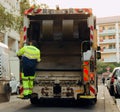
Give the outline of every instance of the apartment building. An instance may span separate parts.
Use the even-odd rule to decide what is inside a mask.
[[[18,45],[20,38],[20,36],[18,32],[13,29],[11,29],[7,28],[10,30],[2,31],[0,33],[0,42],[5,43],[7,46],[8,44],[8,46],[10,50],[9,55],[10,53],[10,60],[11,74],[12,72],[15,76],[17,81],[18,80],[19,82],[19,60],[16,56],[16,52],[18,51]],[[20,0],[0,0],[0,4],[5,8],[6,12],[10,12],[8,13],[18,16],[20,15],[20,9],[19,4]]]
[[[20,39],[20,36],[18,32],[13,29],[10,29],[7,31],[0,32],[0,41],[4,43],[9,46],[10,52],[10,56],[12,56],[10,57],[15,56],[15,52],[18,51],[18,43]],[[6,11],[14,15],[19,15],[20,13],[19,14],[20,9],[19,4],[19,0],[0,0],[0,4],[4,7],[5,7]]]
[[[111,16],[113,17],[109,17],[97,18],[97,28],[98,34],[97,32],[98,36],[97,36],[98,38],[98,45],[100,45],[101,49],[101,61],[106,62],[115,62],[119,63],[120,61],[120,16]]]

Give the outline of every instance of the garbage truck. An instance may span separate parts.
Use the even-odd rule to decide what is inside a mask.
[[[11,92],[11,88],[9,83],[11,79],[10,64],[9,55],[9,51],[8,46],[0,42],[0,103],[3,102],[8,102],[10,100]]]
[[[89,100],[95,104],[97,100],[98,86],[96,68],[97,70],[97,60],[100,59],[100,48],[97,44],[96,18],[93,14],[91,8],[75,8],[61,9],[58,7],[55,9],[43,9],[32,7],[25,11],[24,18],[24,44],[32,40],[37,41],[37,46],[40,50],[41,54],[41,61],[37,65],[34,83],[33,92],[30,99],[31,103],[35,104],[43,100],[59,100],[57,101],[64,100],[76,100],[74,101]]]

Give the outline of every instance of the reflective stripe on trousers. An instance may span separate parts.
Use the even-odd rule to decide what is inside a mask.
[[[33,83],[35,76],[24,76],[24,73],[22,73],[22,81],[23,91],[23,95],[27,95],[32,94],[33,84]]]

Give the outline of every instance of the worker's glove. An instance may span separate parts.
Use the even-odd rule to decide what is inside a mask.
[[[21,61],[22,56],[18,56],[17,54],[17,56]]]

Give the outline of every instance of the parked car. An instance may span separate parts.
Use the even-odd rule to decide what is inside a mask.
[[[115,96],[116,98],[120,97],[120,67],[118,67],[114,68],[114,69],[110,75],[108,77],[106,83],[106,85],[109,91],[111,96]]]
[[[11,89],[11,93],[14,94],[19,94],[20,88],[20,81],[16,80],[15,76],[13,75],[11,75],[11,81],[9,82]]]
[[[108,89],[111,96],[114,96],[114,91],[113,84],[113,80],[111,80],[112,74],[112,73],[107,77],[106,81],[106,85]]]

